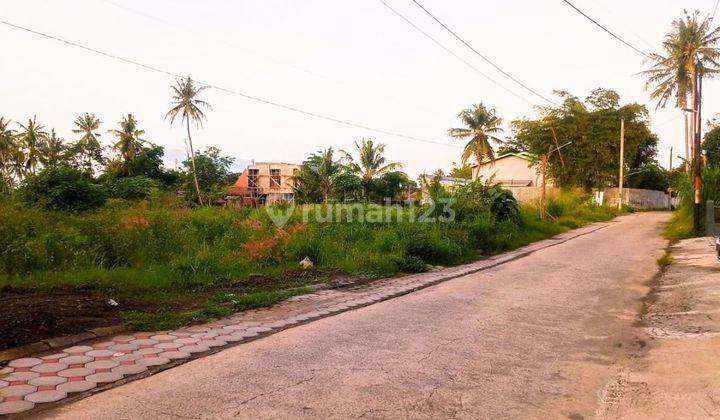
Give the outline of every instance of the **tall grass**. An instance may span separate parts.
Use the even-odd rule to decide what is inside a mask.
[[[703,220],[701,224],[702,232],[695,232],[693,225],[694,189],[692,174],[688,173],[681,177],[676,188],[678,190],[679,200],[678,208],[673,217],[666,227],[665,234],[669,239],[683,239],[704,234],[704,219],[706,210],[706,204],[708,200],[713,200],[716,205],[720,205],[720,167],[705,167],[702,172],[701,197],[701,212]]]
[[[378,221],[360,220],[347,221],[347,215],[358,207],[340,208],[340,223],[303,222],[303,213],[326,215],[327,208],[323,206],[296,207],[284,228],[276,228],[265,209],[198,208],[194,209],[177,208],[164,202],[140,202],[112,201],[99,210],[87,213],[70,213],[32,208],[10,201],[0,202],[0,286],[49,290],[60,287],[84,288],[108,293],[156,299],[163,294],[178,294],[230,285],[248,285],[256,289],[278,289],[270,280],[281,278],[298,269],[298,262],[308,256],[320,271],[341,271],[365,277],[382,277],[404,272],[425,270],[426,264],[453,265],[511,249],[591,222],[610,219],[618,213],[614,209],[592,205],[584,195],[565,193],[550,199],[548,206],[552,219],[541,221],[536,207],[522,205],[518,220],[495,220],[491,212],[480,209],[452,223],[417,223],[406,208],[367,206],[362,210],[376,212]]]

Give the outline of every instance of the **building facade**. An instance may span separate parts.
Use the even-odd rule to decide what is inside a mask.
[[[539,167],[533,163],[532,156],[526,153],[509,153],[499,156],[494,160],[473,166],[473,180],[480,179],[484,181],[491,180],[491,184],[497,184],[507,187],[537,187],[542,185],[542,175]],[[546,186],[554,186],[552,180],[547,179]]]
[[[271,204],[278,202],[294,202],[294,178],[300,166],[296,164],[281,162],[254,162],[243,171],[236,182],[229,190],[225,199],[230,205],[246,205],[253,206]]]

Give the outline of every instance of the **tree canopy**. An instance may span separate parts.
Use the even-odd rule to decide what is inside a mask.
[[[536,161],[556,147],[571,142],[569,146],[562,149],[560,153],[551,153],[548,163],[548,175],[560,187],[580,187],[586,189],[618,185],[618,181],[620,124],[622,119],[625,123],[625,156],[626,174],[646,165],[654,163],[657,152],[658,137],[650,131],[648,111],[644,105],[633,103],[620,106],[618,94],[612,90],[596,89],[583,101],[567,92],[557,92],[564,100],[560,107],[542,109],[540,119],[525,119],[513,121],[512,126],[518,145],[535,156]]]

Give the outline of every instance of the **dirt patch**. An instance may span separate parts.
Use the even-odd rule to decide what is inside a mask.
[[[0,289],[0,351],[56,337],[81,333],[89,329],[122,324],[123,320],[122,313],[128,311],[156,312],[165,311],[187,311],[200,308],[207,299],[218,293],[228,293],[241,294],[262,291],[279,290],[326,282],[332,285],[336,283],[340,286],[347,282],[352,283],[353,277],[338,271],[329,272],[318,269],[290,271],[279,277],[270,277],[258,274],[232,284],[176,296],[161,300],[144,300],[114,297],[115,305],[109,303],[110,298],[90,289],[55,290],[48,292],[43,292],[7,287]]]
[[[0,350],[14,347],[68,334],[77,334],[93,328],[115,325],[122,323],[119,313],[126,310],[147,308],[151,305],[136,302],[122,301],[116,306],[109,304],[107,298],[94,294],[80,292],[60,291],[51,294],[12,290],[2,290],[0,297]]]

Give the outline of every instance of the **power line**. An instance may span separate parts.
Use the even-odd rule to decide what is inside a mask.
[[[279,103],[251,95],[235,90],[199,80],[196,80],[196,82],[214,89],[257,102],[305,115],[337,123],[378,133],[407,139],[422,142],[440,145],[448,147],[463,147],[461,146],[417,137],[375,128],[329,116],[308,111],[292,106]],[[74,47],[143,68],[147,70],[182,79],[182,75],[150,65],[99,50],[71,41],[2,20],[0,20],[2,24]]]
[[[439,47],[460,61],[480,75],[492,83],[518,98],[531,105],[535,105],[533,103],[524,97],[516,93],[485,74],[466,60],[448,48],[417,25],[389,5],[383,0],[379,0],[384,6],[411,26],[422,34]]]
[[[503,74],[533,94],[552,104],[557,105],[555,102],[547,98],[520,81],[497,65],[491,60],[482,54],[462,38],[453,31],[424,7],[417,0],[413,0],[414,3],[452,35],[471,50],[477,55]]]
[[[600,28],[607,33],[622,43],[639,53],[647,58],[651,58],[650,56],[624,40],[609,30],[592,18],[579,9],[568,0],[562,0],[580,14]]]

